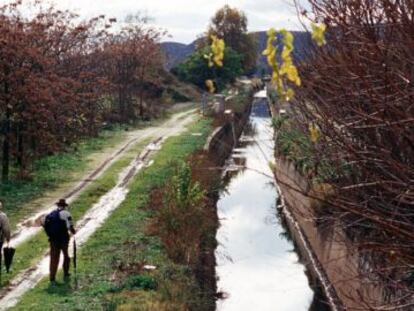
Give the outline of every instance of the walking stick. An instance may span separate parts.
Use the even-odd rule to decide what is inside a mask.
[[[77,286],[77,248],[75,236],[73,238],[73,264],[74,270],[75,282],[75,286]]]
[[[1,285],[2,277],[2,246],[3,246],[1,242],[0,243],[0,283]]]

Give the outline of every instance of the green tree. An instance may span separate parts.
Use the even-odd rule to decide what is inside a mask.
[[[210,47],[204,47],[189,56],[186,61],[174,68],[172,72],[178,76],[180,80],[187,82],[193,83],[201,88],[205,88],[205,80],[214,80],[216,84],[217,89],[221,90],[225,85],[234,81],[236,77],[242,74],[242,56],[232,49],[227,47],[224,52],[223,67],[209,67],[205,55],[208,55],[211,51]]]
[[[226,5],[218,10],[211,20],[210,25],[208,29],[206,38],[210,39],[211,35],[215,35],[220,38],[224,39],[226,45],[243,56],[242,63],[243,71],[246,73],[250,73],[255,69],[257,60],[257,48],[255,36],[247,33],[247,29],[248,21],[246,15],[240,10]]]

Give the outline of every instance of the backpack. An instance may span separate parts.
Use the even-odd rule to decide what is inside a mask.
[[[3,232],[2,223],[4,222],[0,221],[0,245],[3,241],[3,237],[4,238],[3,234],[5,233]],[[0,217],[6,216],[4,214],[4,213],[0,212]],[[1,249],[0,251],[0,258],[1,256]]]
[[[43,226],[46,233],[50,240],[57,241],[63,241],[67,239],[69,237],[67,229],[66,222],[60,218],[60,210],[56,209],[47,215],[45,219],[44,224]]]
[[[2,223],[0,220],[0,245],[3,241],[3,234]],[[1,256],[1,248],[0,250],[0,258]]]

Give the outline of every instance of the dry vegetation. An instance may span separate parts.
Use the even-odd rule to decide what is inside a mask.
[[[335,195],[330,197],[326,217],[337,219],[355,245],[360,249],[362,257],[360,271],[373,283],[378,282],[386,286],[382,304],[365,301],[361,302],[366,308],[374,310],[409,310],[413,308],[414,252],[414,123],[413,88],[414,42],[414,2],[385,0],[373,1],[311,0],[312,14],[303,12],[314,20],[325,23],[328,27],[327,37],[328,45],[322,48],[316,48],[310,52],[308,61],[299,67],[303,85],[296,90],[297,98],[291,107],[296,112],[289,131],[297,142],[294,147],[285,145],[287,154],[293,150],[307,174],[319,182],[327,182],[333,186]],[[321,135],[314,145],[309,139],[309,126],[316,123]]]

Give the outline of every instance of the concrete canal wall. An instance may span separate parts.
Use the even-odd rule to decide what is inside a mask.
[[[316,210],[323,206],[308,180],[297,171],[293,162],[277,155],[274,172],[282,199],[282,208],[293,238],[309,270],[311,283],[320,284],[323,291],[332,310],[371,310],[370,305],[381,305],[385,294],[380,282],[368,279],[361,273],[362,269],[370,269],[363,259],[360,252],[347,237],[337,219],[332,219],[329,224],[318,224]],[[278,113],[274,105],[270,105],[271,111],[274,117]]]
[[[208,139],[204,148],[210,155],[217,160],[220,165],[223,165],[225,161],[231,153],[238,140],[241,135],[243,130],[249,119],[252,103],[252,96],[242,112],[230,113],[224,117],[226,121],[223,125],[220,126],[215,129]],[[233,99],[232,98],[228,98],[226,101],[227,102]],[[253,89],[252,94],[253,96]]]

